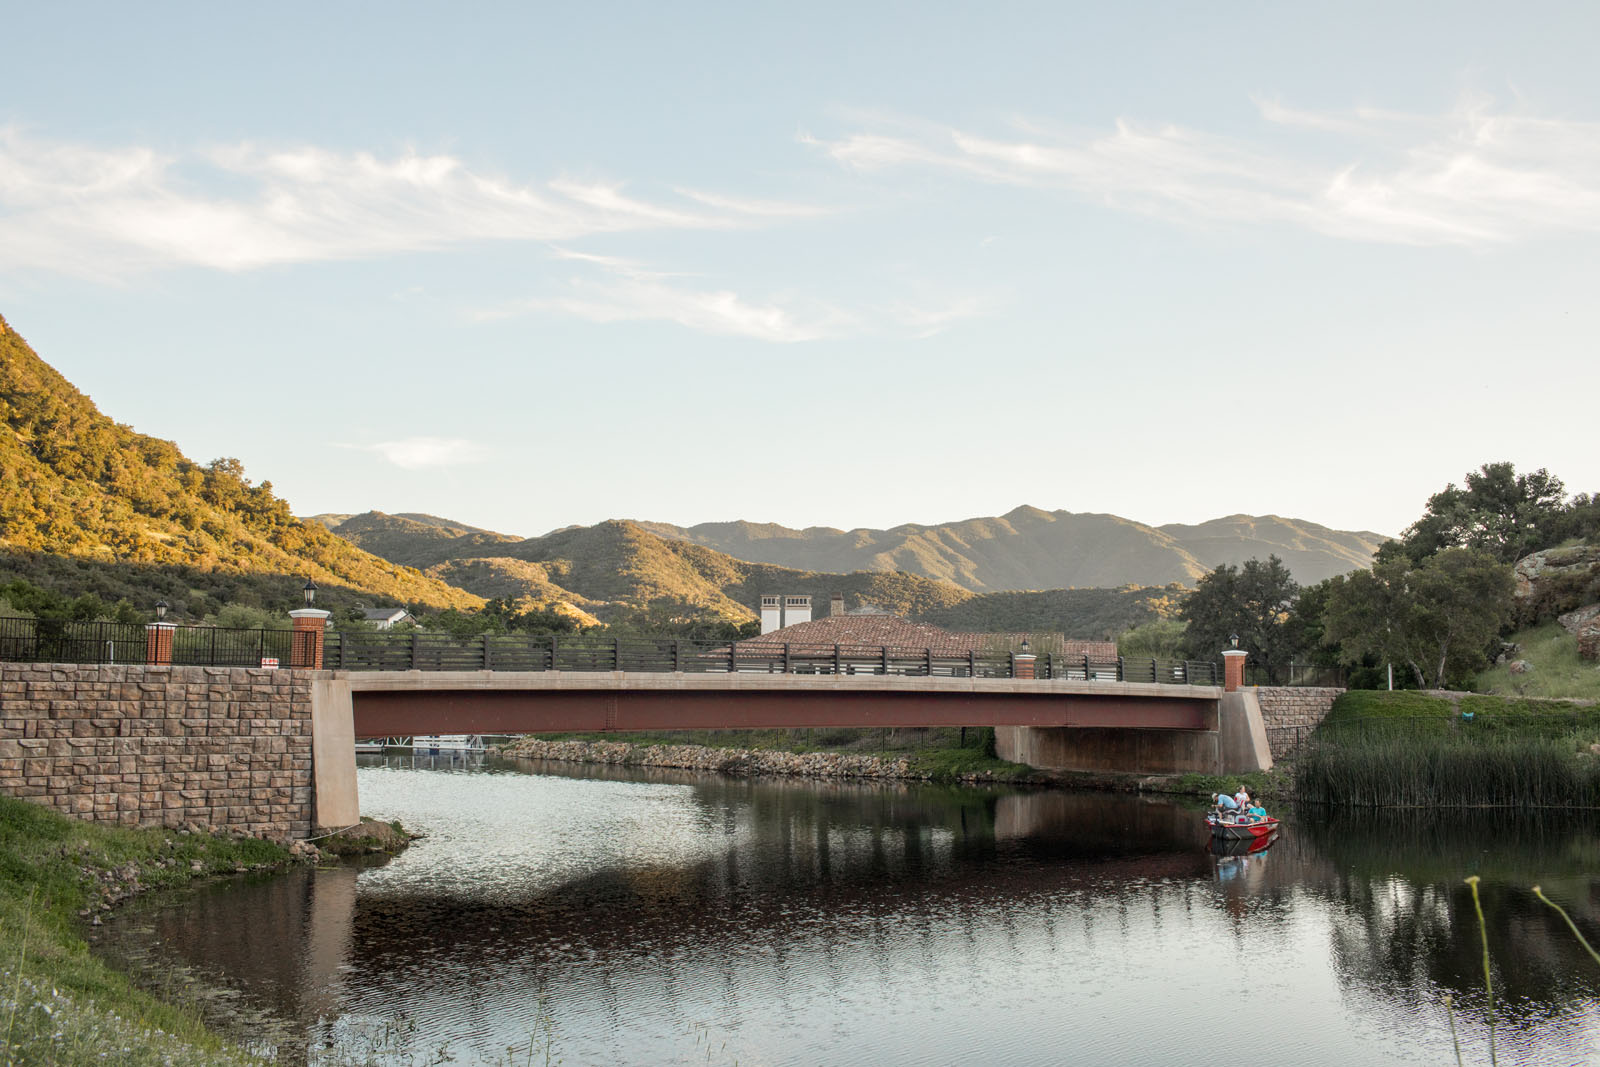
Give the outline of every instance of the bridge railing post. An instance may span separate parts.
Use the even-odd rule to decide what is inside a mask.
[[[879,673],[885,675],[889,675],[889,665],[890,663],[889,650],[887,646],[881,646],[881,667]]]
[[[682,665],[680,641],[675,638],[672,643],[673,670],[677,673],[682,673]]]
[[[788,674],[793,673],[792,666],[791,646],[789,642],[785,642],[783,646],[783,673]]]
[[[1090,668],[1090,657],[1086,652],[1083,656],[1083,663],[1084,677],[1085,681],[1089,681],[1093,680],[1093,675]]]
[[[491,650],[490,636],[487,632],[482,635],[481,644],[481,651],[482,669],[488,671],[493,669]]]
[[[969,649],[968,658],[968,678],[977,678],[977,654],[975,649]]]
[[[932,677],[934,666],[932,648],[925,648],[925,676]]]
[[[833,672],[836,676],[842,673],[841,654],[841,649],[839,643],[835,643],[833,647]]]
[[[729,662],[728,669],[729,673],[737,673],[737,641],[730,641],[729,652]]]
[[[620,672],[623,670],[621,655],[621,638],[613,638],[613,655],[612,657],[613,671]]]
[[[548,669],[552,671],[557,670],[558,637],[553,633],[549,636],[549,651],[548,649],[549,660]]]

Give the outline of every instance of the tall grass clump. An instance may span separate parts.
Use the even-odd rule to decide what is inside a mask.
[[[1537,736],[1452,737],[1378,731],[1314,743],[1302,754],[1296,769],[1296,798],[1304,802],[1333,805],[1379,807],[1592,807],[1600,805],[1600,761],[1578,756],[1571,741]]]

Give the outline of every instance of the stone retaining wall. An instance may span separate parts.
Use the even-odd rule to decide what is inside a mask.
[[[1255,687],[1253,691],[1257,698],[1274,760],[1292,752],[1327,715],[1337,697],[1345,692],[1344,688],[1298,687]]]
[[[306,837],[313,825],[311,672],[236,668],[123,665],[49,665],[4,663],[0,665],[0,792],[37,801],[79,818],[136,825],[151,824],[240,832],[280,839]]]

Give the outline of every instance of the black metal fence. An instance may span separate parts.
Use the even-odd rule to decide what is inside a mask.
[[[23,618],[0,618],[0,660],[18,662],[97,663],[146,663],[149,649],[147,628],[142,624],[67,621]],[[230,666],[258,666],[273,658],[286,667],[291,662],[293,634],[287,630],[176,626],[172,628],[171,663],[178,665]]]
[[[1026,678],[1220,685],[1222,668],[1213,662],[1041,655],[1031,660],[1008,652],[973,651],[954,653],[932,649],[887,646],[708,643],[687,640],[559,635],[485,635],[469,638],[419,632],[335,632],[325,635],[323,668],[336,670],[515,671],[758,673],[930,676],[980,678]],[[8,618],[0,620],[0,660],[19,662],[100,663],[146,663],[150,646],[145,625]],[[278,665],[289,667],[305,660],[304,650],[297,657],[293,630],[243,630],[198,626],[172,627],[171,662],[178,665],[247,666]]]
[[[1290,663],[1287,667],[1283,677],[1273,681],[1265,669],[1258,666],[1246,665],[1245,680],[1246,685],[1261,686],[1330,687],[1345,688],[1347,676],[1345,667]]]
[[[707,643],[672,639],[575,637],[571,636],[487,635],[466,639],[420,632],[401,634],[347,632],[328,636],[324,653],[325,668],[349,670],[479,670],[682,672],[691,673],[884,674],[919,676],[1064,679],[1220,685],[1221,668],[1216,663],[1110,659],[1048,654],[1029,660],[1008,652],[948,652],[925,648],[888,646]]]

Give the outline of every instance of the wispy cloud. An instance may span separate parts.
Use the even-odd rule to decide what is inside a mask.
[[[480,318],[501,318],[538,312],[567,314],[598,323],[641,320],[667,321],[701,332],[783,343],[814,340],[851,330],[847,315],[826,306],[801,312],[774,301],[753,301],[730,289],[697,285],[679,275],[651,270],[635,262],[615,257],[596,256],[558,248],[555,255],[596,268],[592,275],[570,278],[561,292],[528,299],[478,313]]]
[[[237,271],[284,263],[360,258],[481,241],[564,241],[594,234],[650,229],[731,229],[807,212],[806,208],[678,190],[661,201],[629,194],[621,183],[559,179],[525,184],[475,170],[458,157],[404,152],[389,158],[306,147],[274,150],[247,143],[172,156],[141,147],[107,149],[42,140],[8,126],[0,129],[0,265],[110,275],[150,267],[189,265]]]
[[[339,447],[374,453],[395,466],[409,470],[447,467],[485,460],[490,456],[490,449],[480,444],[466,439],[417,436],[399,440],[380,442],[366,445],[342,444]]]
[[[908,124],[892,131],[866,130],[831,139],[802,137],[837,163],[861,171],[931,167],[986,182],[1063,188],[1115,208],[1196,222],[1285,223],[1344,239],[1424,245],[1506,243],[1550,233],[1600,231],[1600,124],[1495,112],[1487,103],[1472,100],[1443,115],[1418,115],[1367,109],[1339,112],[1305,112],[1271,101],[1258,103],[1263,133],[1254,139],[1227,137],[1173,125],[1118,121],[1111,130],[1092,133],[1021,129],[1006,137]]]
[[[925,337],[939,333],[955,322],[984,313],[983,303],[972,297],[959,297],[936,303],[849,307],[785,293],[758,299],[687,274],[659,271],[628,259],[582,253],[556,247],[553,255],[592,268],[589,274],[569,278],[560,292],[519,301],[477,312],[479,319],[498,319],[533,313],[560,313],[599,323],[650,320],[671,322],[699,332],[779,343],[793,343],[845,336],[878,335]]]

